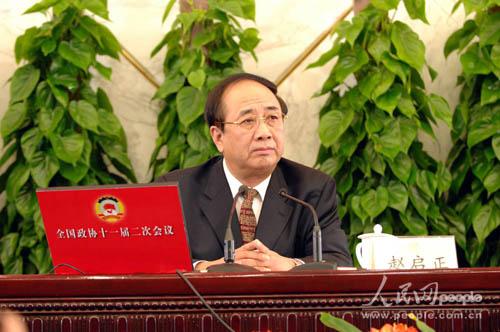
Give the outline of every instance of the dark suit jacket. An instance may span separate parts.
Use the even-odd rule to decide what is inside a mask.
[[[256,231],[256,237],[270,249],[284,256],[302,259],[306,261],[312,260],[313,244],[312,235],[313,219],[309,210],[280,196],[279,191],[282,187],[291,195],[310,203],[317,211],[322,231],[323,259],[336,262],[341,266],[353,266],[345,235],[340,226],[340,222],[337,212],[336,187],[334,179],[319,171],[282,158],[272,174],[263,204]],[[188,235],[193,260],[213,260],[223,257],[224,238],[226,226],[233,198],[223,170],[222,157],[216,157],[201,165],[187,169],[173,171],[157,179],[157,182],[169,182],[178,181],[181,193],[184,215],[186,219]],[[236,213],[232,223],[236,248],[242,245],[241,233]]]

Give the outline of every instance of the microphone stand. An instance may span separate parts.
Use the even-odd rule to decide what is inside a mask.
[[[224,245],[224,263],[210,266],[207,269],[208,272],[220,272],[224,273],[229,272],[258,272],[258,270],[250,266],[235,263],[235,242],[232,230],[232,221],[236,207],[236,203],[239,196],[245,193],[247,188],[242,185],[239,189],[238,193],[234,197],[232,206],[230,212],[225,234]]]
[[[303,264],[292,268],[292,271],[319,270],[336,270],[338,264],[324,261],[322,257],[322,239],[321,230],[318,219],[317,213],[312,205],[302,200],[296,198],[290,195],[282,188],[279,193],[280,195],[308,208],[311,212],[313,216],[314,225],[313,230],[313,262]]]

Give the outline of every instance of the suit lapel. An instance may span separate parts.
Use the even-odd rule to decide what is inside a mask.
[[[222,157],[218,162],[214,164],[207,175],[208,179],[204,193],[200,199],[200,208],[213,228],[221,247],[223,247],[227,221],[233,199],[222,166]],[[242,240],[237,215],[235,211],[232,223],[232,230],[234,235],[236,247],[241,246]]]
[[[283,231],[289,219],[289,217],[292,211],[292,207],[286,203],[285,199],[280,196],[279,193],[280,189],[287,189],[287,185],[280,168],[279,167],[279,163],[272,175],[270,181],[263,204],[256,231],[256,238],[260,240],[273,251],[280,235]]]

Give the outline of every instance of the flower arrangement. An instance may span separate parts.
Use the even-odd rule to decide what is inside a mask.
[[[377,329],[372,327],[369,332],[435,332],[435,330],[430,327],[426,324],[417,319],[417,317],[412,313],[408,314],[408,316],[411,319],[415,321],[417,327],[409,326],[407,324],[399,323],[393,323],[392,325],[387,323],[381,327],[383,328]],[[361,330],[341,318],[335,317],[328,313],[322,313],[320,317],[320,321],[326,326],[334,329],[340,332],[362,332]]]

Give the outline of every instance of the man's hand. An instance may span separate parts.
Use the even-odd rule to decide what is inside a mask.
[[[259,269],[262,271],[287,271],[291,269],[297,265],[296,261],[294,259],[282,256],[266,247],[262,242],[257,239],[247,244],[248,245],[252,245],[253,250],[262,254],[270,258],[264,262],[261,267],[265,269]]]
[[[260,271],[287,271],[297,265],[294,259],[282,256],[268,248],[257,239],[242,246],[235,250],[235,263],[253,267]],[[207,261],[201,262],[196,265],[196,271],[204,270],[213,265],[224,263],[224,258],[213,261]]]

